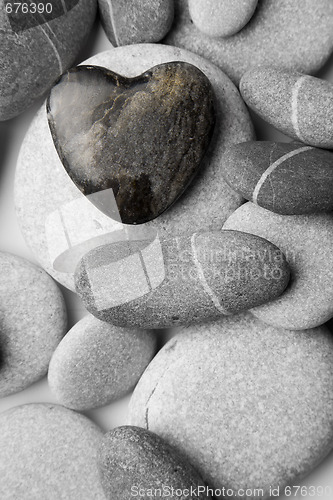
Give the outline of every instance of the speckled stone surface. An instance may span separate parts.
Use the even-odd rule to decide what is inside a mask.
[[[194,64],[206,74],[212,84],[216,98],[216,106],[217,122],[216,131],[200,171],[184,195],[166,212],[157,219],[146,224],[147,228],[157,228],[161,237],[181,235],[199,230],[221,229],[225,220],[240,204],[242,200],[223,180],[220,165],[220,158],[227,145],[253,139],[253,129],[247,110],[236,89],[227,77],[217,68],[207,61],[189,52],[167,46],[144,44],[117,48],[95,56],[85,63],[103,66],[129,77],[138,75],[155,65],[178,60]],[[46,237],[45,226],[51,214],[71,202],[78,201],[84,197],[68,177],[57,155],[48,126],[45,108],[44,106],[34,119],[23,143],[17,167],[15,185],[15,197],[18,220],[26,241],[40,263],[58,280],[70,288],[74,288],[73,275],[56,272],[53,268]],[[89,209],[80,223],[81,227],[89,218]],[[110,231],[115,228],[110,224]]]
[[[48,118],[53,140],[59,156],[69,176],[83,194],[88,195],[112,188],[121,221],[125,224],[141,224],[155,218],[169,208],[186,189],[198,171],[213,134],[215,121],[213,89],[207,77],[195,66],[181,62],[171,62],[156,66],[136,78],[128,79],[106,69],[94,66],[79,66],[66,72],[52,89],[47,102]]]
[[[130,406],[130,424],[148,428],[188,455],[189,459],[210,485],[219,488],[223,487],[233,489],[236,499],[238,488],[263,488],[264,493],[260,498],[269,499],[269,487],[291,485],[309,472],[328,454],[333,445],[333,336],[325,327],[299,332],[272,328],[247,315],[221,319],[217,322],[189,328],[168,342],[151,363],[136,388]]]
[[[319,0],[315,2],[311,0],[268,0],[260,1],[256,10],[249,23],[237,34],[227,39],[213,39],[199,31],[191,21],[188,4],[188,0],[176,0],[175,5],[175,21],[168,35],[163,41],[195,52],[211,61],[227,73],[234,82],[238,83],[243,74],[250,69],[259,65],[270,64],[307,73],[312,73],[317,70],[325,63],[333,49],[333,3],[329,0]]]
[[[235,211],[225,223],[224,228],[243,231],[263,237],[279,247],[285,254],[291,270],[291,280],[289,286],[283,295],[270,303],[251,310],[258,318],[270,324],[284,328],[297,330],[315,327],[329,320],[333,315],[333,304],[332,300],[333,288],[333,271],[331,263],[331,258],[333,250],[333,214],[319,214],[286,216],[275,214],[251,203],[247,203]]]
[[[287,135],[309,145],[325,148],[333,149],[333,84],[324,80],[292,71],[284,71],[279,68],[270,67],[254,68],[243,75],[240,85],[241,93],[248,106],[266,121]]]
[[[98,451],[103,434],[99,428],[86,417],[57,405],[47,404],[30,404],[11,409],[0,415],[1,434],[0,439],[1,454],[0,459],[0,474],[2,479],[0,483],[0,496],[2,500],[11,500],[15,499],[26,500],[38,499],[57,500],[77,500],[88,499],[105,500],[105,496],[100,482],[97,461]]]
[[[59,403],[69,408],[81,411],[105,405],[123,396],[131,391],[156,352],[156,335],[152,332],[142,330],[121,328],[102,322],[92,316],[88,315],[77,323],[68,333],[59,345],[53,355],[50,363],[48,376],[49,386]]]
[[[75,273],[76,290],[88,310],[101,320],[126,327],[159,328],[191,324],[218,318],[222,315],[239,312],[270,301],[282,294],[289,282],[290,272],[284,256],[278,248],[261,238],[235,231],[220,231],[216,232],[195,233],[191,236],[168,239],[148,245],[144,242],[125,242],[101,246],[86,254],[81,261]]]
[[[258,4],[258,0],[188,0],[189,11],[191,19],[199,30],[208,36],[216,38],[221,37],[227,37],[239,32],[250,20]]]
[[[6,120],[17,115],[26,109],[37,98],[43,95],[51,86],[57,77],[66,69],[72,65],[74,60],[85,41],[94,21],[97,4],[96,0],[50,0],[41,4],[46,8],[46,4],[52,7],[48,15],[45,11],[43,16],[23,12],[23,8],[15,5],[11,14],[7,14],[5,8],[5,2],[1,2],[0,9],[0,44],[1,48],[0,61],[0,120]]]
[[[207,487],[198,473],[175,449],[154,433],[138,427],[130,426],[123,426],[106,433],[102,441],[99,457],[99,464],[103,488],[108,499],[126,500],[140,494],[140,498],[148,499],[154,497],[163,497],[177,498],[181,500],[192,499],[207,500],[211,498],[205,491]],[[154,494],[155,489],[157,491],[162,488],[164,495]]]
[[[22,390],[43,377],[47,372],[49,362],[54,351],[66,332],[67,318],[64,301],[61,293],[54,281],[41,269],[22,258],[6,253],[0,252],[0,271],[1,275],[0,294],[0,397],[4,397]]]
[[[119,46],[132,44],[158,42],[166,35],[170,28],[173,20],[174,12],[174,0],[98,0],[102,23],[105,31],[109,39],[114,46]]]
[[[302,214],[333,211],[333,154],[322,149],[305,146],[300,143],[278,143],[267,141],[260,142],[247,142],[229,147],[224,154],[222,163],[225,179],[229,185],[247,199],[271,211],[285,215]]]

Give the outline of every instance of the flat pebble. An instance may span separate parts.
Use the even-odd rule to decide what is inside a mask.
[[[289,286],[282,296],[269,303],[252,310],[253,314],[269,324],[284,328],[297,330],[311,328],[324,323],[333,316],[333,271],[331,263],[331,258],[333,250],[333,214],[318,214],[286,216],[275,214],[252,203],[247,203],[235,211],[225,223],[224,228],[242,231],[261,236],[279,247],[286,256],[291,270],[291,278]]]
[[[2,479],[0,483],[0,496],[2,500],[33,500],[37,499],[58,500],[77,500],[88,499],[105,500],[105,496],[100,482],[97,461],[98,451],[103,434],[99,428],[86,417],[57,405],[47,404],[30,404],[14,408],[0,415],[1,434],[0,439],[0,475]]]
[[[292,485],[309,472],[329,453],[333,445],[333,336],[325,327],[299,332],[273,328],[246,314],[220,320],[214,323],[189,327],[167,343],[151,363],[134,391],[130,405],[130,424],[141,426],[156,433],[187,456],[206,482],[214,488],[232,489],[235,498],[242,498],[236,494],[240,488],[263,488],[259,498],[268,499],[270,487]],[[248,494],[247,499],[258,499],[258,494]]]
[[[299,143],[278,143],[266,141],[260,142],[247,142],[229,147],[224,154],[222,163],[225,179],[231,187],[247,199],[267,209],[280,214],[289,215],[333,211],[333,153],[324,150],[303,145]]]
[[[123,396],[131,391],[156,352],[156,335],[152,332],[141,330],[120,328],[100,321],[92,316],[88,315],[77,323],[68,333],[59,345],[54,353],[50,363],[48,377],[50,388],[60,404],[75,410],[86,410],[105,405]]]
[[[33,6],[27,13],[23,2],[1,2],[0,9],[0,44],[1,48],[0,59],[0,121],[9,119],[19,114],[31,105],[33,101],[44,94],[52,85],[58,76],[72,65],[79,51],[84,44],[93,24],[96,12],[96,0],[50,0],[42,3],[36,2],[39,10],[42,5],[42,15],[33,14]]]
[[[192,22],[189,10],[189,0],[178,0],[175,4],[175,20],[170,31],[163,42],[189,50],[206,58],[221,68],[237,84],[245,72],[260,65],[274,64],[278,67],[290,69],[307,73],[313,73],[323,66],[329,57],[333,49],[333,3],[329,0],[271,0],[260,1],[256,10],[249,23],[238,33],[227,39],[215,39],[199,31]]]
[[[4,397],[22,390],[46,375],[49,362],[54,351],[66,332],[67,318],[64,301],[61,293],[54,281],[41,269],[22,258],[6,253],[0,252],[0,272],[1,276],[0,295],[0,397]]]
[[[212,497],[206,495],[207,487],[198,473],[176,450],[156,434],[139,427],[129,426],[121,426],[105,434],[100,448],[99,463],[103,488],[108,499],[127,500],[132,496],[138,496],[147,500],[153,497],[176,497],[181,500],[198,498],[200,500],[207,500]],[[162,489],[162,494],[154,494]]]
[[[173,20],[174,12],[174,0],[98,0],[102,24],[109,39],[114,46],[119,46],[133,44],[158,42],[166,35],[170,28]]]
[[[239,32],[250,20],[257,6],[258,0],[188,0],[189,10],[190,16],[197,28],[205,34],[211,37],[227,37]]]
[[[333,149],[333,83],[294,71],[285,71],[279,68],[268,67],[254,69],[244,74],[240,83],[241,93],[248,106],[266,121],[290,137],[310,145],[325,148]]]
[[[198,67],[209,79],[213,87],[216,100],[216,122],[215,133],[208,151],[203,160],[202,168],[182,197],[167,211],[154,220],[144,225],[148,228],[155,228],[162,236],[175,236],[192,233],[198,230],[221,229],[225,220],[242,203],[242,198],[229,187],[223,179],[220,166],[221,156],[226,147],[230,144],[253,139],[253,129],[246,107],[234,85],[217,67],[196,55],[176,48],[163,45],[144,44],[121,47],[96,55],[85,63],[101,66],[128,77],[137,76],[155,65],[173,61],[185,61]],[[52,264],[56,258],[57,247],[61,241],[66,248],[90,241],[94,246],[94,238],[115,230],[113,221],[108,216],[101,220],[101,213],[84,196],[75,186],[65,171],[54,146],[47,119],[44,105],[33,121],[22,145],[16,171],[15,190],[15,197],[18,220],[26,242],[40,263],[50,274],[67,287],[74,289],[73,272],[58,272]],[[64,220],[64,229],[59,228]]]
[[[155,240],[151,243],[129,241],[101,246],[84,255],[75,273],[76,289],[87,309],[100,319],[120,326],[150,328],[162,328],[204,321],[251,308],[274,299],[283,293],[289,281],[289,269],[284,256],[279,249],[264,239],[236,231],[220,231],[216,232],[195,233],[191,236],[167,239],[162,241]]]

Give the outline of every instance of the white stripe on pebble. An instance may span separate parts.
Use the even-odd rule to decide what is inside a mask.
[[[292,100],[291,104],[292,106],[292,110],[291,119],[294,130],[297,136],[302,142],[306,142],[305,138],[302,135],[300,131],[298,120],[298,97],[300,89],[307,77],[305,74],[304,76],[303,76],[297,80],[292,90]]]
[[[302,153],[309,150],[313,149],[313,147],[307,146],[290,152],[284,155],[277,160],[269,166],[266,170],[261,176],[253,192],[253,202],[258,205],[258,196],[261,188],[266,180],[273,171],[280,165],[285,161],[292,157]]]

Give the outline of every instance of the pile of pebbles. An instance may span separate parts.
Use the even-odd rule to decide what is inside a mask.
[[[21,114],[38,96],[47,95],[24,138],[16,166],[14,193],[17,217],[24,239],[40,266],[5,252],[0,253],[2,284],[0,288],[0,397],[16,394],[47,375],[49,387],[58,404],[44,402],[19,406],[0,414],[0,500],[118,499],[166,497],[179,499],[270,498],[277,491],[281,494],[308,475],[333,449],[333,337],[329,321],[333,316],[333,84],[311,75],[325,64],[333,50],[333,4],[331,0],[213,0],[50,0],[39,13],[15,8],[12,1],[6,0],[0,7],[0,85],[0,121]],[[107,405],[132,392],[127,421],[106,434],[82,412]],[[75,59],[90,31],[98,8],[103,28],[113,47],[72,68]],[[86,316],[68,330],[65,302],[57,282],[77,295],[86,309]],[[251,117],[258,116],[285,136],[284,142],[257,141]],[[165,345],[160,349],[164,329],[173,328]]]

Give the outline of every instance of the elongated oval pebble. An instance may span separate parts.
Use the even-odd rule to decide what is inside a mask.
[[[174,12],[174,0],[98,0],[102,24],[109,39],[114,46],[119,46],[139,43],[158,42],[166,35],[170,28],[173,20]]]
[[[267,304],[255,308],[250,311],[263,321],[281,328],[300,330],[315,327],[324,323],[333,317],[333,270],[332,266],[333,244],[333,214],[320,214],[285,216],[271,212],[248,202],[235,211],[225,223],[224,228],[228,230],[236,230],[258,235],[270,241],[279,247],[285,254],[291,270],[290,284],[282,296]]]
[[[301,141],[306,144],[329,149],[333,149],[333,84],[324,80],[293,71],[289,71],[270,67],[263,67],[253,69],[244,74],[240,83],[240,91],[248,106],[266,121],[290,137]]]
[[[277,213],[287,215],[312,213],[333,210],[333,153],[321,149],[294,143],[278,143],[262,141],[263,142],[246,142],[229,147],[224,154],[221,164],[225,179],[231,187],[247,199],[267,209]]]
[[[100,448],[99,463],[102,483],[107,499],[127,500],[132,497],[138,496],[145,499],[165,496],[190,499],[209,500],[210,496],[206,494],[207,487],[194,467],[179,455],[178,451],[154,433],[142,428],[131,426],[121,426],[105,434]],[[161,489],[163,494],[158,494]]]
[[[130,405],[130,424],[141,426],[156,433],[185,454],[212,488],[230,488],[234,492],[227,497],[244,498],[236,494],[240,488],[262,488],[262,493],[251,491],[246,499],[271,499],[270,488],[289,486],[309,472],[333,449],[333,337],[326,327],[299,332],[275,328],[265,325],[247,313],[207,324],[191,326],[169,341],[153,360],[134,391]]]
[[[151,332],[142,330],[121,328],[102,322],[92,316],[88,315],[77,323],[68,333],[55,351],[50,362],[48,377],[50,388],[57,398],[58,402],[69,408],[77,410],[86,410],[105,405],[129,392],[135,386],[146,367],[154,355],[156,347],[156,336]]]
[[[225,314],[235,313],[267,302],[279,296],[287,286],[289,279],[289,269],[284,256],[277,247],[261,238],[235,231],[196,233],[190,236],[161,240],[157,238],[152,242],[127,241],[98,247],[84,256],[75,272],[76,289],[88,310],[99,319],[122,326],[137,326],[147,328],[159,328],[193,323],[216,318]]]
[[[1,452],[0,457],[0,499],[5,500],[19,499],[24,500],[40,499],[55,500],[80,500],[88,498],[96,500],[105,500],[105,496],[100,482],[97,461],[98,450],[103,436],[102,431],[92,422],[84,416],[57,405],[51,404],[29,404],[11,409],[0,415],[0,424],[1,428],[0,443]]]
[[[233,35],[241,30],[250,20],[257,6],[258,0],[189,0],[189,9],[190,15],[194,23],[200,31],[212,37],[227,37]]]

